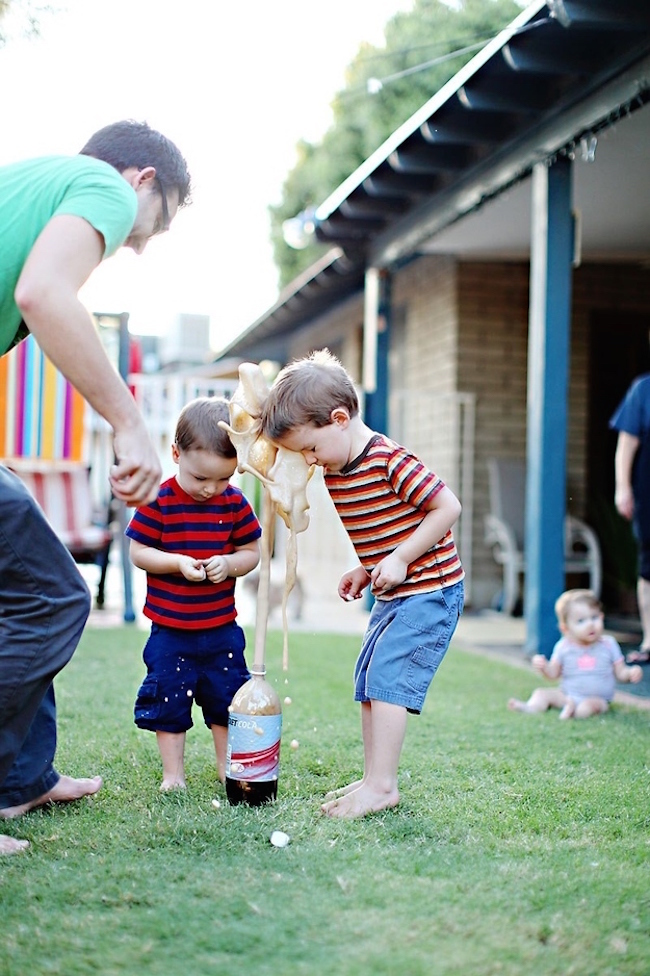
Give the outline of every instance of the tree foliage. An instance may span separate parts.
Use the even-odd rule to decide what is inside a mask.
[[[322,255],[326,247],[315,243],[302,250],[294,250],[287,245],[282,234],[282,223],[307,209],[316,207],[402,124],[454,75],[472,57],[474,52],[456,53],[469,46],[486,42],[520,13],[520,5],[514,0],[459,0],[454,8],[439,0],[416,0],[412,11],[395,15],[386,25],[384,46],[362,45],[347,70],[345,87],[335,95],[332,105],[333,121],[319,145],[303,141],[298,144],[298,160],[284,182],[281,203],[270,207],[272,244],[281,288]],[[369,88],[379,89],[371,95]],[[370,80],[379,79],[381,86]]]
[[[0,0],[0,48],[7,40],[9,35],[38,36],[40,21],[44,14],[53,12],[53,8],[36,0]]]

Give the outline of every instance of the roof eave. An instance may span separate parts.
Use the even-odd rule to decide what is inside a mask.
[[[647,56],[603,86],[596,86],[594,92],[571,108],[559,113],[527,133],[525,138],[501,150],[468,172],[447,191],[437,194],[434,200],[412,211],[373,241],[367,255],[368,263],[377,266],[387,266],[413,254],[424,241],[473,211],[496,194],[528,175],[535,164],[551,158],[571,143],[579,140],[581,133],[598,130],[618,106],[639,99],[639,104],[648,99],[650,72],[650,55]]]
[[[321,223],[334,213],[354,190],[358,188],[408,137],[412,135],[443,105],[462,88],[475,73],[509,42],[512,37],[547,5],[545,0],[536,0],[472,58],[412,116],[408,119],[342,183],[332,193],[316,210],[315,217]]]

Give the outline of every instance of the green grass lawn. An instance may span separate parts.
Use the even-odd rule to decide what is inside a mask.
[[[160,795],[160,766],[154,736],[132,726],[132,703],[143,669],[140,656],[145,634],[128,628],[87,631],[72,663],[57,680],[60,740],[57,767],[73,775],[102,774],[106,784],[95,799],[33,813],[2,828],[31,842],[29,852],[0,860],[0,975],[5,976],[101,974],[113,976],[201,976],[224,973],[255,976],[331,973],[343,976],[491,976],[590,976],[650,973],[650,712],[615,705],[605,717],[560,723],[555,712],[535,717],[508,712],[508,696],[526,697],[539,679],[531,672],[452,649],[432,685],[423,715],[410,718],[400,772],[401,806],[359,821],[337,822],[318,813],[323,793],[359,775],[362,758],[358,709],[351,697],[351,674],[359,639],[337,635],[292,634],[290,672],[281,672],[281,634],[270,633],[267,656],[268,676],[293,702],[285,707],[278,803],[264,808],[229,807],[215,775],[211,737],[197,712],[187,751],[188,792]],[[290,834],[290,846],[278,850],[268,842],[274,828]]]

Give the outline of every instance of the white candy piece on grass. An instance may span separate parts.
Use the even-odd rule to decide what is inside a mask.
[[[279,848],[283,848],[287,846],[290,842],[290,837],[285,833],[281,831],[276,831],[271,832],[270,839],[270,843],[274,846]]]
[[[289,705],[292,703],[292,700],[290,696],[286,696],[284,700],[284,704]]]
[[[298,740],[294,739],[290,742],[290,748],[296,750],[294,749],[298,749],[299,745],[299,744]]]

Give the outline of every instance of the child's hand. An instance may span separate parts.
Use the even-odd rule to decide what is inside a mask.
[[[373,594],[381,594],[393,588],[403,582],[406,577],[408,569],[408,564],[395,553],[392,553],[378,563],[371,575],[371,584]]]
[[[214,583],[219,583],[225,580],[228,575],[228,564],[226,558],[222,556],[216,555],[209,559],[203,560],[203,565],[208,579]]]
[[[631,683],[638,683],[642,680],[643,676],[643,669],[639,665],[635,665],[628,668],[628,681]]]
[[[362,597],[363,591],[370,582],[370,578],[361,565],[343,575],[340,581],[338,588],[338,593],[341,598],[346,601],[353,601]]]
[[[206,577],[206,572],[201,561],[185,555],[180,555],[178,568],[180,573],[189,581],[203,581]]]
[[[547,663],[547,659],[544,655],[538,654],[534,655],[531,661],[532,667],[539,673],[543,675],[545,672],[545,667]]]

